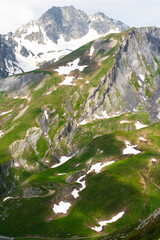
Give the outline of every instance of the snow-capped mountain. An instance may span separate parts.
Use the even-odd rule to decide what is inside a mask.
[[[18,29],[14,34],[10,33],[6,35],[0,35],[0,77],[4,77],[10,75],[23,72],[30,71],[51,60],[56,61],[65,55],[88,42],[100,37],[108,33],[120,32],[128,29],[128,26],[121,22],[110,18],[99,12],[89,17],[85,12],[76,9],[72,6],[67,7],[53,7],[41,16],[39,20],[35,21],[31,21]]]

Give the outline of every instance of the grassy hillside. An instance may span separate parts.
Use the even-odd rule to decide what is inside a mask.
[[[40,81],[32,81],[22,90],[20,85],[17,91],[1,92],[0,97],[0,207],[0,234],[17,239],[74,239],[122,239],[126,240],[151,239],[156,239],[160,238],[159,225],[159,217],[141,230],[135,230],[138,225],[159,207],[160,197],[160,182],[159,178],[160,168],[160,123],[153,120],[147,105],[147,100],[151,104],[155,100],[154,110],[156,114],[158,104],[157,95],[151,95],[150,90],[154,91],[156,86],[154,77],[151,79],[154,86],[152,89],[147,88],[141,89],[136,73],[131,74],[131,78],[127,79],[127,83],[116,79],[118,65],[123,41],[131,31],[118,34],[112,34],[83,46],[54,64],[28,74],[44,73],[45,77]],[[92,229],[99,226],[98,222],[110,220],[123,211],[123,216],[118,220],[105,226],[98,232]],[[61,202],[70,203],[69,209],[64,213],[56,213],[54,207]],[[126,99],[122,97],[126,85],[132,91],[133,99]],[[98,172],[92,171],[92,167],[105,165]],[[146,101],[139,97],[143,90],[148,97]],[[133,101],[137,102],[137,108],[129,110]],[[123,151],[128,147],[133,150],[127,154]],[[75,198],[72,191],[78,191],[79,197]],[[56,167],[55,164],[62,163],[62,159],[69,160]],[[62,74],[57,72],[62,68],[66,69]],[[72,82],[65,84],[66,78]],[[126,58],[122,63],[126,66]],[[126,101],[130,101],[128,108]],[[71,68],[78,62],[74,69]],[[139,153],[134,155],[132,151]],[[68,73],[69,68],[73,69]]]

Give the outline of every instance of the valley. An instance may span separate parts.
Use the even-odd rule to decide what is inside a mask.
[[[9,239],[69,239],[134,240],[158,240],[160,235],[160,213],[159,209],[160,195],[160,183],[159,179],[160,165],[160,125],[159,121],[160,117],[159,67],[160,61],[160,29],[155,27],[149,28],[132,28],[122,32],[108,34],[90,42],[84,45],[55,62],[49,61],[38,69],[32,71],[4,77],[0,79],[0,204],[0,235],[5,236]]]

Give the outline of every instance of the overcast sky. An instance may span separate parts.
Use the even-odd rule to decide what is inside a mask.
[[[10,31],[14,32],[17,28],[31,20],[35,20],[39,18],[43,13],[53,6],[65,6],[72,5],[79,9],[84,10],[86,13],[91,14],[100,11],[104,13],[108,16],[122,21],[132,27],[133,26],[137,27],[144,26],[155,26],[160,27],[160,0],[24,0],[0,0],[0,33],[4,34]]]

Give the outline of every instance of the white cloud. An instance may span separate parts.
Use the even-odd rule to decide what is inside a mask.
[[[3,34],[4,34],[10,31],[14,32],[16,29],[29,21],[35,18],[35,14],[34,14],[33,10],[26,6],[21,5],[17,4],[11,3],[9,2],[11,1],[0,2],[0,20],[1,24],[0,25],[0,33]]]

